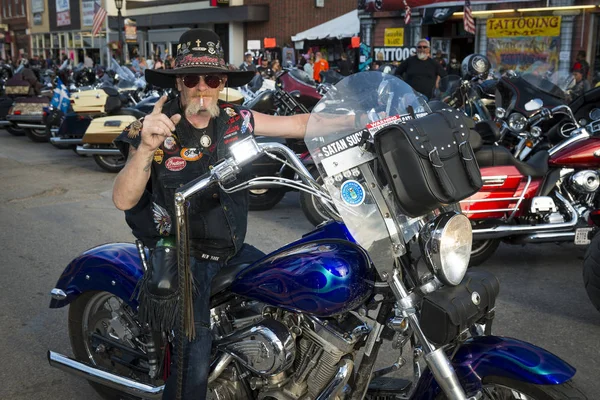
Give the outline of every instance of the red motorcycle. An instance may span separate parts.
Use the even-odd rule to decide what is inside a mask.
[[[567,114],[569,122],[577,126],[569,138],[548,150],[540,150],[526,162],[518,160],[503,146],[481,146],[476,152],[484,183],[482,189],[471,197],[461,202],[462,211],[471,219],[473,226],[473,241],[471,265],[480,264],[494,253],[501,241],[514,244],[553,242],[574,242],[577,246],[590,244],[591,231],[600,225],[600,198],[597,194],[600,184],[600,118],[584,127],[579,125],[568,106],[563,105],[550,110],[542,110],[529,119],[532,124],[540,119],[547,120],[558,114]]]

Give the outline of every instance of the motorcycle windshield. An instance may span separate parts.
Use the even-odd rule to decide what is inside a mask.
[[[116,73],[119,75],[120,79],[127,80],[133,82],[136,80],[135,76],[133,72],[127,68],[122,67],[113,57],[111,60],[111,69]]]
[[[552,72],[550,64],[537,62],[533,64],[533,65],[521,74],[521,78],[540,91],[549,95],[562,99],[567,99],[567,92],[575,83],[573,76],[570,73],[563,71]]]
[[[445,101],[451,98],[456,91],[460,86],[462,80],[460,76],[456,75],[448,75],[440,79],[439,88],[439,94],[434,98],[438,100]]]
[[[305,142],[323,180],[324,187],[331,197],[334,205],[353,238],[373,256],[389,262],[391,255],[390,236],[394,232],[406,242],[416,233],[416,220],[410,220],[398,212],[388,191],[379,189],[374,176],[376,155],[363,147],[363,141],[372,142],[374,134],[384,126],[404,120],[425,115],[430,111],[423,97],[417,93],[407,84],[395,76],[375,71],[365,71],[346,77],[331,88],[313,109],[308,121]],[[365,121],[367,116],[369,121],[367,127],[358,125],[358,121]],[[394,221],[390,222],[390,215],[394,216]]]
[[[480,93],[476,90],[473,82],[463,88],[461,86],[463,81],[461,77],[457,75],[448,75],[440,80],[439,87],[439,94],[434,98],[446,103],[452,107],[461,109],[469,116],[477,120],[492,120],[491,115],[481,99]]]

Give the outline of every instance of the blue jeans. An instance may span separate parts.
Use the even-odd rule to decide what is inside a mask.
[[[184,368],[182,396],[181,400],[202,400],[206,398],[208,377],[211,359],[212,335],[210,328],[210,289],[212,280],[217,274],[222,266],[221,262],[202,260],[191,258],[191,266],[197,285],[198,293],[194,300],[194,319],[196,331],[196,338],[191,342],[186,342],[184,349]],[[252,246],[245,244],[240,250],[227,264],[227,266],[251,263],[264,256],[262,252]],[[176,392],[177,362],[179,355],[179,351],[175,346],[170,374],[166,384],[162,400],[176,400]]]

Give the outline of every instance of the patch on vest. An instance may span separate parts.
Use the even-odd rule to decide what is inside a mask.
[[[241,133],[244,134],[247,130],[251,133],[253,132],[253,128],[251,122],[250,122],[252,115],[251,111],[245,110],[240,110],[240,115],[242,116],[243,120],[242,126],[241,129]]]
[[[175,172],[183,170],[186,167],[187,163],[183,158],[177,157],[170,157],[165,163],[165,167],[169,170]]]
[[[164,156],[164,152],[163,150],[159,148],[154,153],[154,158],[153,158],[156,163],[161,164],[163,160]]]
[[[201,149],[195,148],[183,148],[180,154],[183,159],[187,161],[196,161],[202,158],[203,156]]]

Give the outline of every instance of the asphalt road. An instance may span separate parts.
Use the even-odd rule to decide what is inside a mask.
[[[86,249],[102,243],[133,240],[121,212],[115,209],[110,198],[114,175],[101,171],[90,158],[79,157],[69,150],[57,150],[50,145],[33,143],[25,137],[15,137],[0,130],[0,311],[0,399],[21,400],[29,399],[95,400],[100,399],[85,382],[49,367],[46,357],[47,349],[70,355],[66,309],[52,310],[48,308],[49,292],[70,260]],[[591,305],[583,288],[581,269],[583,250],[570,244],[560,245],[549,244],[524,247],[502,246],[484,267],[497,275],[501,281],[501,291],[497,304],[497,315],[494,325],[494,334],[516,337],[533,343],[555,353],[577,368],[576,382],[587,392],[590,399],[600,398],[600,342],[599,338],[600,314]],[[265,251],[271,251],[299,237],[311,228],[298,207],[298,195],[291,193],[271,211],[251,213],[247,241]],[[386,351],[381,354],[381,364],[393,361],[392,353]]]

